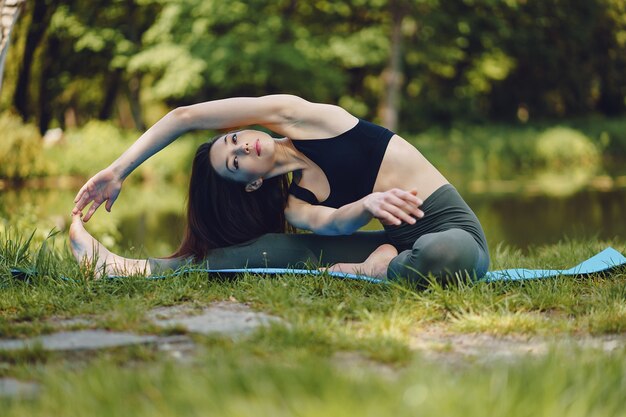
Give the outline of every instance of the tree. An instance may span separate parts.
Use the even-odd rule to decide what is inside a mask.
[[[25,0],[0,0],[0,92],[2,89],[2,85],[5,61],[10,41],[10,35],[16,23]]]
[[[301,95],[312,100],[338,103],[359,117],[378,120],[390,128],[407,131],[457,121],[515,120],[521,106],[532,116],[557,117],[597,112],[622,115],[626,109],[626,5],[623,0],[590,0],[582,3],[557,0],[234,0],[41,0],[28,3],[13,35],[15,59],[7,60],[7,78],[11,73],[12,103],[24,119],[36,119],[42,132],[51,124],[80,124],[92,118],[115,119],[125,127],[144,128],[144,105],[155,103],[162,108],[237,95],[259,95],[283,92]]]

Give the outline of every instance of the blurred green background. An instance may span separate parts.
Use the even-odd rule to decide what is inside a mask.
[[[42,239],[51,228],[66,229],[74,195],[85,179],[110,163],[144,130],[175,106],[228,97],[291,92],[313,101],[337,103],[356,115],[392,128],[420,149],[462,192],[483,223],[492,246],[503,243],[521,248],[576,237],[624,238],[626,226],[622,213],[626,200],[626,3],[622,0],[355,0],[345,1],[89,0],[27,1],[13,31],[6,58],[0,103],[0,233],[13,225],[26,233],[34,228]],[[114,250],[159,256],[167,255],[178,244],[187,177],[194,148],[213,132],[197,132],[179,141],[132,174],[111,214],[101,210],[90,224],[90,231]]]

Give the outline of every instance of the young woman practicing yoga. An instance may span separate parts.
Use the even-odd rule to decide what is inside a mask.
[[[97,261],[101,273],[155,273],[191,262],[203,262],[211,269],[253,267],[293,267],[331,265],[330,269],[391,279],[404,278],[424,285],[428,274],[444,282],[458,274],[482,277],[490,265],[487,244],[480,222],[455,189],[417,149],[389,130],[357,118],[338,106],[313,103],[292,95],[272,95],[256,98],[234,98],[211,101],[175,109],[158,121],[115,161],[88,181],[76,195],[70,238],[75,257],[80,261]],[[201,145],[195,155],[190,181],[185,235],[179,248],[171,257],[163,259],[126,259],[110,252],[88,234],[83,225],[103,202],[109,211],[118,196],[124,179],[139,165],[187,131],[198,129],[219,130],[236,129]],[[356,232],[373,218],[378,218],[385,230],[374,232]],[[275,138],[260,130],[239,130],[239,126],[260,125],[282,137]],[[291,233],[288,224],[314,233]],[[91,207],[82,219],[82,210],[92,201]],[[287,173],[292,173],[292,182],[288,185]]]

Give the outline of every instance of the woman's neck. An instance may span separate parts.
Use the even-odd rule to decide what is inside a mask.
[[[299,151],[295,147],[289,138],[285,137],[285,138],[274,139],[276,147],[274,167],[267,177],[269,178],[308,168],[311,166],[311,162]]]

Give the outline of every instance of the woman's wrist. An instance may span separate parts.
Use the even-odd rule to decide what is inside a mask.
[[[364,225],[368,223],[375,217],[368,203],[367,196],[361,201],[361,208],[362,212],[361,216],[362,220],[364,222],[363,226]]]
[[[361,206],[364,213],[364,215],[366,215],[370,217],[370,221],[374,216],[374,212],[372,207],[370,203],[375,193],[372,193],[362,198],[361,202]]]
[[[119,160],[115,160],[107,169],[110,171],[114,178],[115,178],[121,182],[122,181],[132,172],[132,170],[127,168],[125,170],[124,164],[122,164]]]

